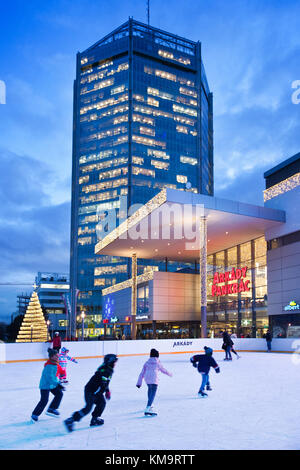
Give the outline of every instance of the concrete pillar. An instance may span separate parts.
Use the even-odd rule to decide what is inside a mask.
[[[131,306],[131,336],[132,340],[136,340],[136,321],[137,299],[137,258],[136,253],[132,253],[132,285]]]
[[[207,337],[207,217],[201,217],[200,238],[200,249],[199,272],[200,285],[201,307],[201,337],[203,338]]]

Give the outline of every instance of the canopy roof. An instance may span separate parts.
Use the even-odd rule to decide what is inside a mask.
[[[284,211],[198,194],[169,189],[165,189],[127,219],[101,241],[96,244],[95,254],[130,257],[135,252],[138,258],[161,260],[167,258],[171,260],[184,262],[192,261],[199,258],[199,235],[200,227],[199,222],[203,216],[207,221],[207,253],[211,254],[264,235],[265,231],[286,221]]]

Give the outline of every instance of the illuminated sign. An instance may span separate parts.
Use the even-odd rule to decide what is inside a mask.
[[[290,305],[285,306],[284,309],[286,311],[300,310],[300,306],[299,303],[295,302],[296,301],[292,301],[288,304]]]
[[[111,323],[115,323],[118,322],[119,319],[117,317],[113,317],[110,319]]]
[[[110,323],[109,322],[109,320],[107,319],[103,319],[103,323],[106,324]]]
[[[126,322],[131,322],[131,316],[126,316],[125,319]]]
[[[250,280],[245,280],[248,268],[249,267],[234,268],[230,271],[223,273],[214,273],[213,283],[211,291],[212,296],[224,296],[230,294],[236,294],[240,292],[245,292],[250,290],[249,286]],[[230,283],[221,286],[217,284]],[[229,282],[231,281],[237,281],[235,282]]]
[[[136,321],[137,320],[149,319],[149,315],[137,315],[136,317]]]

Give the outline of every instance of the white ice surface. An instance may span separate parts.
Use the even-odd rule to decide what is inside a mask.
[[[116,450],[145,449],[187,450],[202,449],[300,449],[300,365],[294,365],[291,354],[261,353],[244,353],[239,361],[234,356],[232,362],[223,362],[223,354],[216,352],[215,357],[221,368],[221,373],[217,374],[211,369],[210,377],[213,390],[205,400],[197,397],[201,376],[189,362],[190,354],[161,355],[161,363],[174,374],[172,378],[162,374],[154,404],[159,414],[155,417],[144,417],[143,411],[146,404],[146,387],[144,383],[141,389],[136,388],[136,381],[146,357],[120,357],[111,384],[112,397],[103,413],[104,426],[97,428],[89,428],[90,416],[86,416],[80,423],[75,423],[75,431],[69,435],[64,428],[63,419],[84,406],[83,387],[102,361],[94,359],[81,359],[79,364],[67,363],[69,384],[60,406],[61,418],[53,418],[42,413],[38,423],[29,424],[31,412],[39,400],[38,386],[43,364],[39,362],[0,365],[0,449],[112,449]]]

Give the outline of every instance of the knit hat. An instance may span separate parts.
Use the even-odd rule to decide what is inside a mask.
[[[213,353],[213,349],[209,347],[204,346],[204,348],[205,354],[210,355],[214,354]]]
[[[58,354],[58,351],[55,349],[48,348],[48,355],[50,359],[55,355]]]
[[[70,351],[66,348],[64,346],[61,350],[62,353],[67,353]]]
[[[159,356],[159,352],[155,349],[151,349],[150,353],[150,357],[154,357],[158,358]]]

